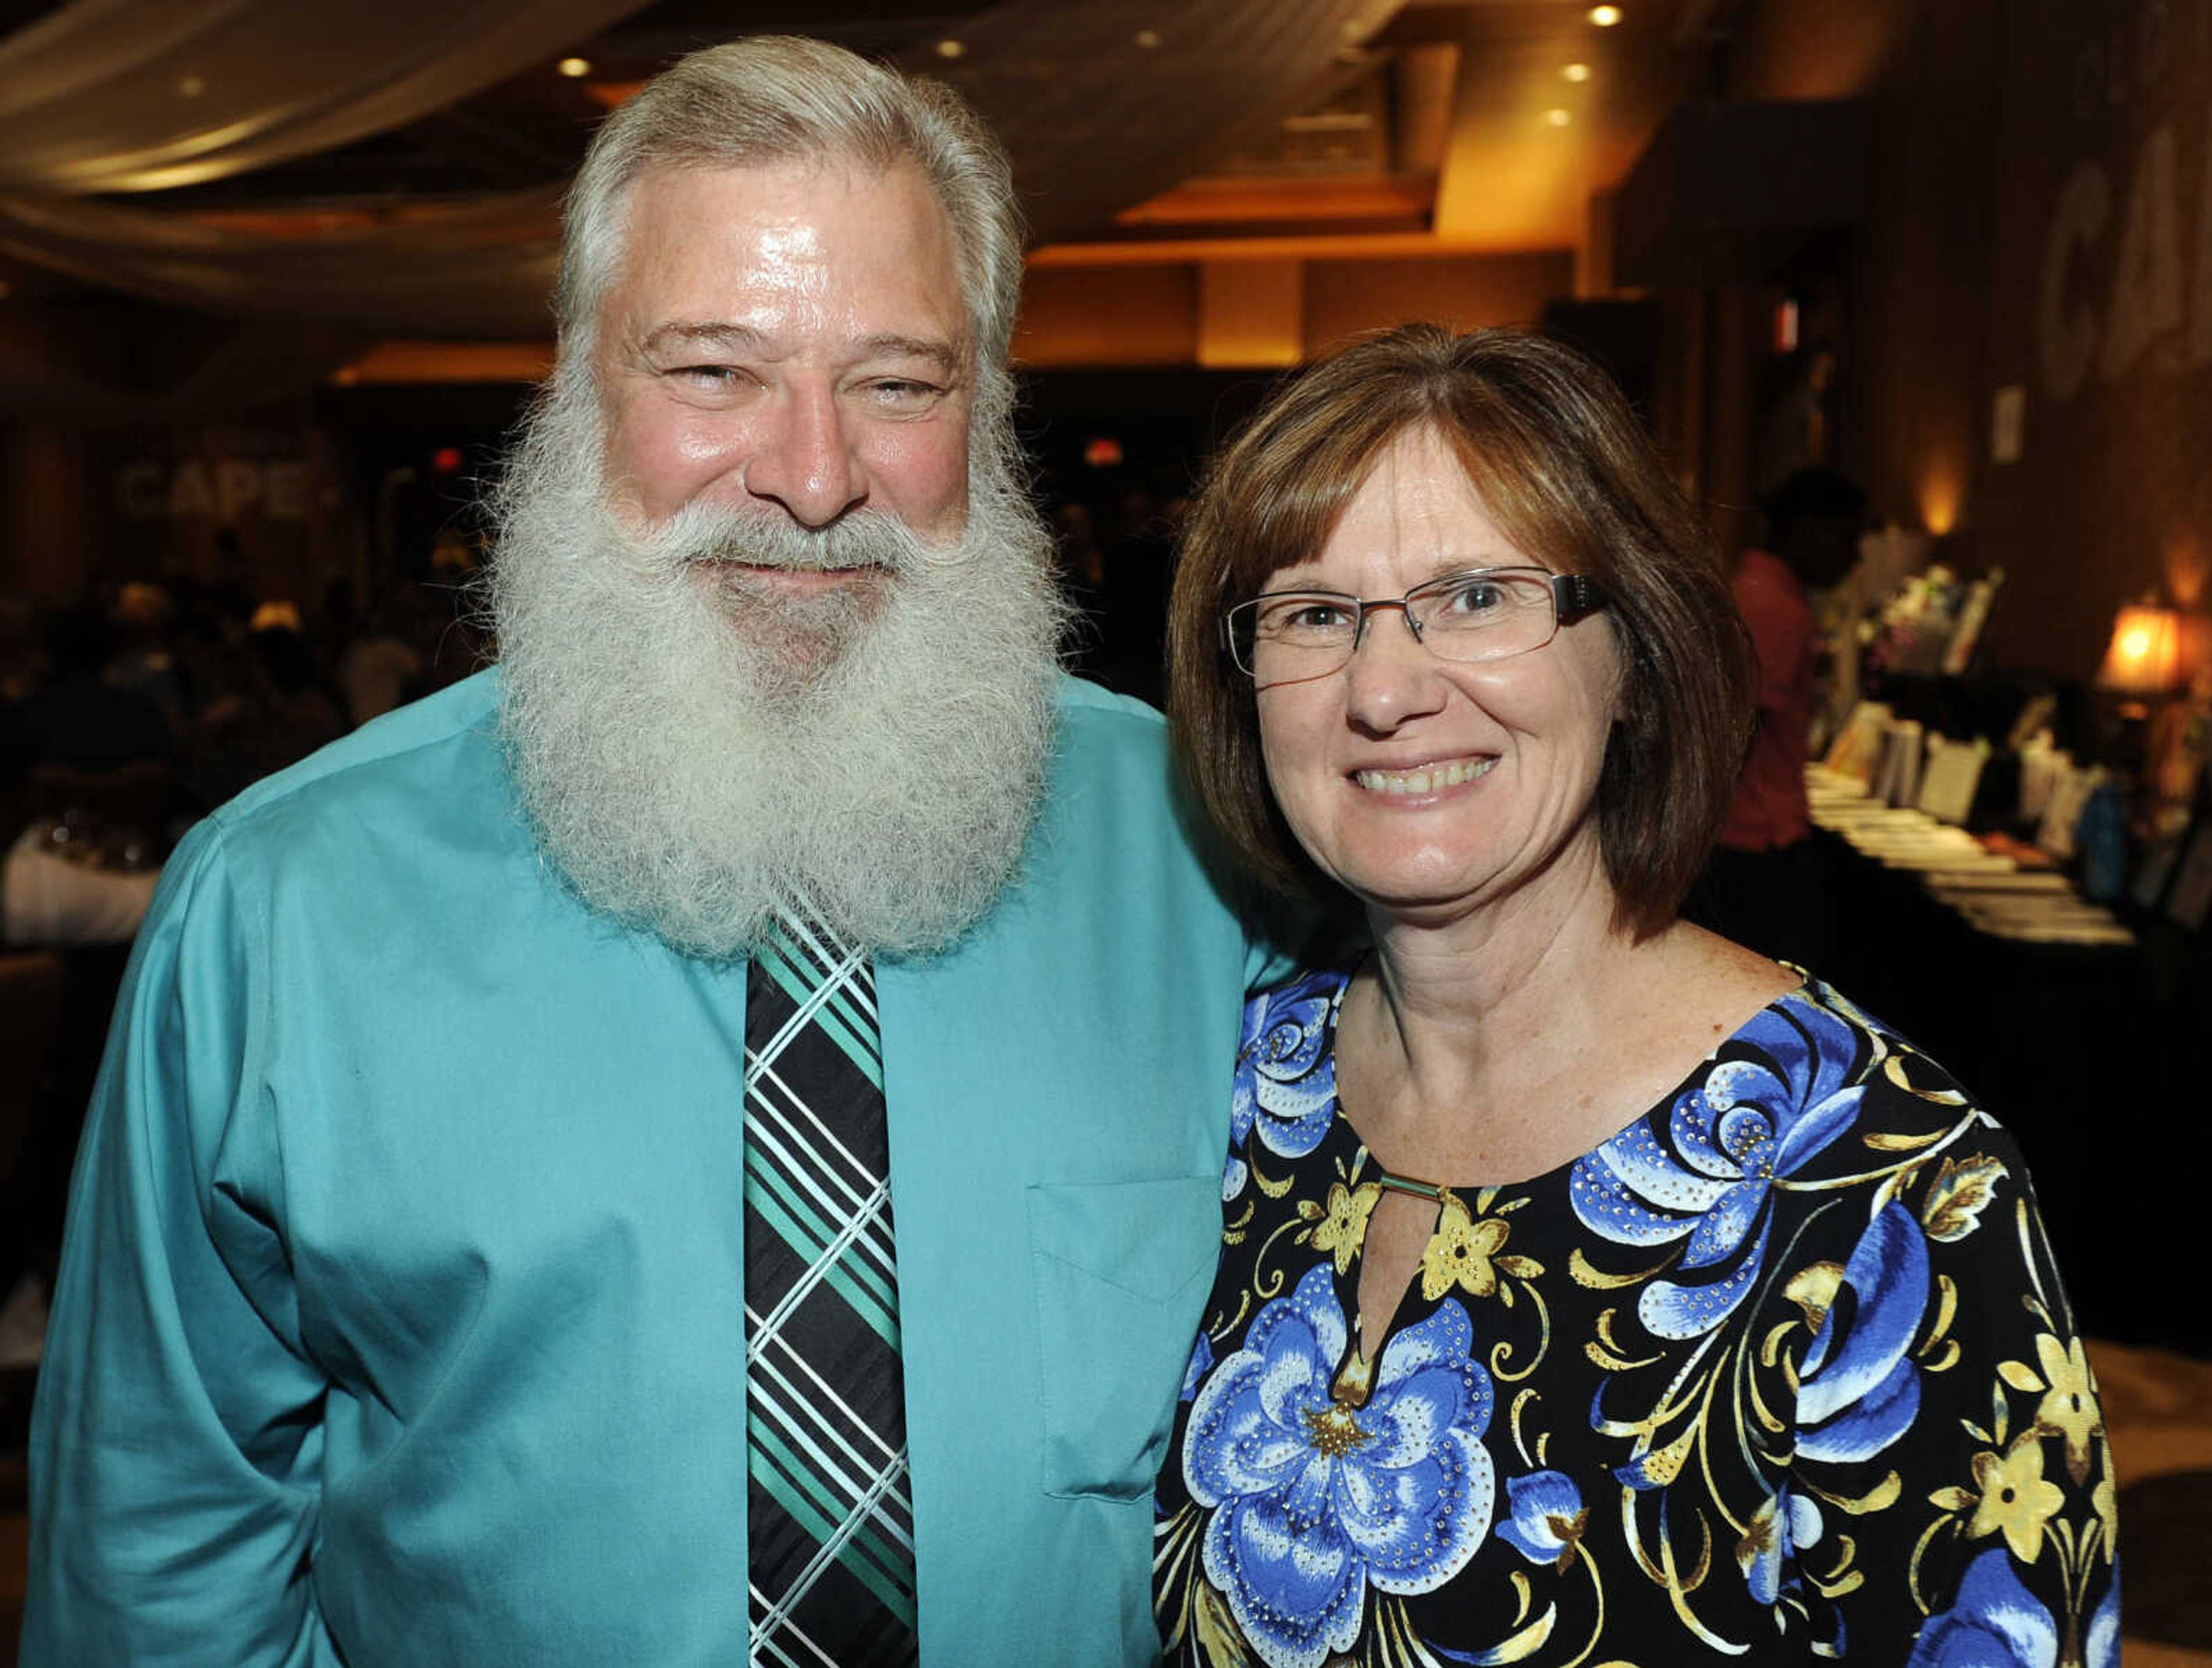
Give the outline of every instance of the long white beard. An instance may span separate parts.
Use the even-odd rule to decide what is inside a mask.
[[[860,513],[826,535],[809,534],[781,518],[691,506],[660,526],[640,531],[606,502],[603,425],[590,391],[562,381],[532,419],[494,502],[499,532],[489,588],[502,667],[501,725],[524,804],[544,846],[585,902],[685,952],[720,958],[757,943],[777,910],[806,912],[872,953],[920,953],[945,947],[980,916],[1017,871],[1051,755],[1062,605],[1049,579],[1048,535],[1017,488],[1006,441],[979,415],[967,531],[952,545],[927,547],[891,516]],[[886,565],[891,575],[872,609],[840,590],[817,598],[703,582],[698,564],[719,556],[767,565]]]

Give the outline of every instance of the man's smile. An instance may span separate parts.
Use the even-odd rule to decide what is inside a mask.
[[[712,560],[696,563],[703,578],[714,585],[781,589],[800,594],[813,594],[879,582],[888,576],[888,570],[877,563],[832,569]]]

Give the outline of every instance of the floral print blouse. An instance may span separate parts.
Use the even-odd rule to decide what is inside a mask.
[[[1439,1188],[1437,1226],[1375,1362],[1354,1349],[1361,1241],[1382,1183],[1334,1092],[1334,1029],[1351,970],[1317,971],[1252,999],[1245,1016],[1224,1188],[1224,1257],[1188,1374],[1157,1498],[1154,1604],[1170,1663],[1302,1668],[1522,1663],[1571,1668],[1727,1659],[1759,1665],[1834,1658],[1876,1665],[2118,1664],[2119,1625],[2113,1468],[2094,1387],[2013,1140],[1932,1061],[1814,980],[1759,1012],[1662,1104],[1583,1157],[1524,1183]]]

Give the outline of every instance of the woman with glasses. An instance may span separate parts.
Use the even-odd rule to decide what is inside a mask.
[[[1799,1662],[1832,1655],[1880,1665],[2118,1660],[2113,1474],[2093,1384],[2014,1143],[1935,1063],[1826,986],[1675,919],[1723,812],[1750,728],[1752,663],[1720,561],[1613,386],[1573,352],[1532,335],[1411,326],[1357,343],[1279,391],[1219,460],[1188,532],[1170,623],[1171,719],[1198,796],[1251,873],[1279,889],[1347,899],[1364,919],[1366,949],[1253,998],[1236,1067],[1222,1259],[1159,1480],[1155,1606],[1170,1661],[1219,1665]]]

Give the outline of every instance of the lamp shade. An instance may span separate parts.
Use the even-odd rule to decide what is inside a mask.
[[[2180,621],[2175,610],[2148,604],[2124,605],[2118,612],[2108,652],[2096,679],[2099,685],[2124,694],[2146,695],[2167,692],[2179,683],[2180,670]]]

